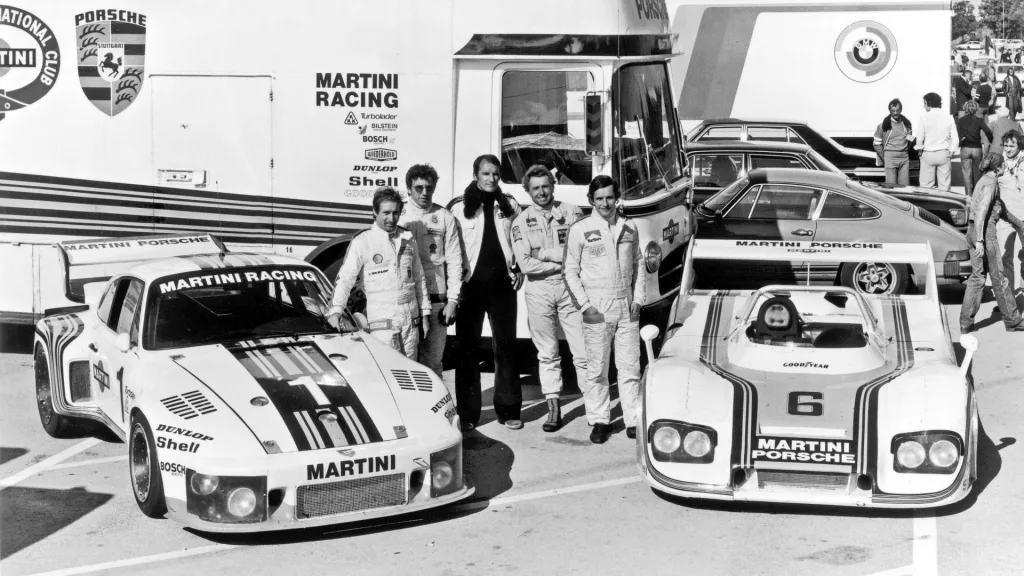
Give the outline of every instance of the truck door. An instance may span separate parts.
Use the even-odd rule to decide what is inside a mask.
[[[156,201],[156,232],[204,231],[217,234],[230,243],[264,246],[272,243],[272,86],[270,76],[223,76],[155,75],[151,77],[153,101],[152,140],[156,185],[183,189],[181,194],[168,193]]]

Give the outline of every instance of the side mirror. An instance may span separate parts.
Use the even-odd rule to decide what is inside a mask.
[[[366,316],[360,312],[356,312],[352,314],[352,315],[357,324],[361,330],[366,331],[369,329],[369,325]]]
[[[973,335],[965,334],[960,336],[960,344],[962,345],[966,352],[960,367],[961,376],[965,377],[969,369],[974,354],[979,346],[978,339]]]
[[[716,210],[714,214],[714,219],[717,224],[721,225],[723,220],[724,216],[721,210]]]
[[[654,361],[655,357],[654,355],[652,342],[660,333],[659,329],[654,325],[646,325],[641,328],[640,333],[641,338],[644,342],[648,358],[648,366],[650,367]]]
[[[122,353],[126,353],[130,350],[131,346],[130,338],[128,333],[121,333],[116,336],[114,344],[117,349]]]
[[[601,95],[598,93],[590,93],[585,96],[585,134],[586,152],[596,154],[604,154],[604,150]]]

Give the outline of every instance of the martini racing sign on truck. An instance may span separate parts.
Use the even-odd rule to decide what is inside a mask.
[[[404,174],[413,164],[430,163],[440,175],[434,202],[443,205],[460,195],[472,178],[473,159],[491,153],[501,158],[501,189],[529,205],[521,180],[531,164],[544,164],[558,175],[557,198],[585,207],[588,182],[602,174],[620,181],[624,213],[638,223],[651,309],[667,306],[678,289],[683,251],[693,233],[675,97],[669,68],[678,38],[671,32],[664,0],[525,0],[513,6],[498,0],[410,0],[296,1],[285,10],[271,0],[254,0],[245,4],[198,1],[119,0],[85,8],[74,0],[54,0],[0,7],[1,58],[9,64],[0,71],[0,124],[6,144],[0,176],[0,255],[12,280],[0,287],[0,321],[31,323],[51,309],[70,305],[55,242],[73,241],[80,250],[113,250],[118,239],[150,235],[213,234],[232,249],[293,254],[335,275],[353,234],[370,225],[372,192],[383,185],[405,190]],[[526,336],[526,314],[520,314],[519,334]],[[70,54],[77,66],[59,66]]]

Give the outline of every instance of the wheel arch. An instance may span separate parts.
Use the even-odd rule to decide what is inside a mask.
[[[341,261],[345,254],[355,234],[349,233],[334,237],[322,243],[315,248],[305,257],[305,261],[311,264],[326,273],[328,269],[331,265]]]

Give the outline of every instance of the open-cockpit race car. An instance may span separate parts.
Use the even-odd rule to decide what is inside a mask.
[[[977,476],[978,413],[971,380],[965,375],[978,340],[968,335],[960,340],[967,352],[962,366],[958,366],[946,319],[938,300],[931,251],[927,244],[876,244],[832,247],[808,242],[767,243],[698,239],[692,244],[686,258],[680,295],[671,310],[665,342],[657,359],[648,366],[643,379],[637,453],[639,471],[654,489],[677,496],[725,500],[877,507],[923,507],[947,505],[966,497]],[[868,296],[841,286],[737,284],[735,279],[752,275],[718,274],[722,270],[787,262],[805,266],[866,260],[907,263],[924,277],[922,293],[896,296]],[[641,331],[652,358],[651,341],[659,330],[648,325]]]
[[[50,314],[37,324],[34,350],[37,400],[45,431],[60,438],[81,419],[99,422],[128,443],[131,487],[140,509],[151,518],[167,514],[191,527],[212,532],[245,532],[308,527],[388,516],[439,506],[467,497],[474,491],[463,480],[461,434],[452,396],[437,376],[360,329],[361,316],[346,315],[341,334],[324,321],[333,289],[318,269],[298,260],[282,256],[228,252],[213,235],[188,235],[65,242],[59,248],[65,261],[67,297],[88,304]]]

